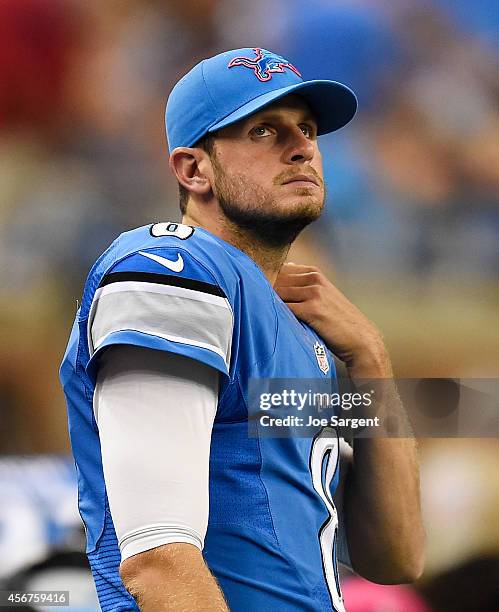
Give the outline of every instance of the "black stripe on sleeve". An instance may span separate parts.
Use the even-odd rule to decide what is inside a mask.
[[[112,283],[128,281],[145,282],[167,285],[189,289],[221,297],[226,298],[226,294],[219,286],[201,281],[178,276],[163,274],[143,272],[132,271],[130,272],[116,272],[105,275],[101,281],[99,287],[103,287]]]

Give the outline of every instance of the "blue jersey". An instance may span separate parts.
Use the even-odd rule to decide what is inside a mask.
[[[139,610],[134,600],[126,590],[119,576],[120,552],[106,493],[98,431],[93,412],[93,395],[100,354],[110,345],[129,344],[175,353],[204,363],[221,372],[217,410],[212,433],[209,472],[210,486],[209,519],[203,554],[207,564],[218,581],[232,612],[292,612],[343,611],[336,565],[337,516],[331,497],[339,479],[338,440],[319,434],[314,438],[296,437],[253,437],[248,434],[248,399],[250,379],[327,378],[334,384],[336,374],[332,357],[314,331],[298,320],[284,304],[253,260],[237,249],[203,229],[168,223],[144,227],[122,234],[95,263],[88,277],[61,368],[61,378],[67,401],[70,437],[78,475],[80,513],[86,528],[88,556],[103,611]]]

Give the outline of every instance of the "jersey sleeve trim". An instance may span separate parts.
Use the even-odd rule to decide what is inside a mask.
[[[204,542],[202,537],[192,529],[184,526],[164,525],[159,524],[146,527],[127,534],[119,540],[119,545],[122,561],[129,557],[166,544],[177,543],[188,543],[196,546],[199,550],[203,549]]]
[[[134,271],[132,272],[118,272],[110,273],[104,276],[99,286],[100,289],[111,284],[130,281],[153,283],[178,287],[200,292],[205,294],[217,296],[226,299],[226,295],[222,289],[217,285],[198,280],[172,275],[147,272],[140,272]]]
[[[122,343],[130,344],[177,353],[199,360],[227,374],[229,369],[234,318],[231,306],[222,289],[217,285],[198,280],[164,274],[137,272],[115,272],[106,275],[95,293],[88,320],[87,335],[90,359],[86,372],[91,372],[97,355],[106,346]]]
[[[86,367],[86,371],[92,381],[95,382],[98,368],[98,359],[105,348],[116,345],[125,345],[138,346],[151,349],[174,353],[199,361],[219,371],[224,374],[229,375],[229,371],[228,366],[222,358],[213,351],[189,344],[183,344],[177,341],[170,341],[165,338],[160,338],[155,335],[150,335],[131,330],[124,330],[115,332],[105,339],[90,359]]]

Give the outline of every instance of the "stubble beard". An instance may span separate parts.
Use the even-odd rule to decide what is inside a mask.
[[[324,204],[325,194],[316,198],[310,197],[309,189],[305,187],[297,187],[296,192],[297,197],[309,196],[300,206],[293,205],[288,213],[279,210],[276,200],[262,187],[250,181],[243,175],[233,175],[229,177],[219,164],[217,159],[213,155],[212,162],[214,171],[216,195],[221,209],[227,220],[241,231],[270,248],[283,248],[291,244],[305,227],[320,217]]]

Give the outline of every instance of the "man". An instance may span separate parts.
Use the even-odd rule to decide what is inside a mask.
[[[325,196],[318,135],[343,127],[356,113],[356,97],[347,87],[331,81],[303,81],[297,69],[284,58],[259,48],[226,52],[201,62],[179,81],[169,97],[166,114],[171,168],[179,182],[182,223],[159,223],[122,234],[97,261],[88,277],[61,371],[68,404],[70,435],[79,477],[79,506],[87,531],[87,551],[103,610],[276,611],[344,610],[335,557],[339,547],[337,514],[331,496],[339,482],[339,441],[327,427],[315,437],[252,438],[248,432],[248,387],[250,379],[315,378],[336,381],[332,351],[347,364],[351,378],[389,378],[390,363],[378,330],[315,268],[284,263],[291,243],[305,226],[320,216]],[[423,534],[420,515],[416,453],[411,439],[356,440],[353,466],[344,484],[347,541],[353,568],[369,579],[388,583],[414,580],[421,572]],[[389,410],[403,414],[395,397]]]

